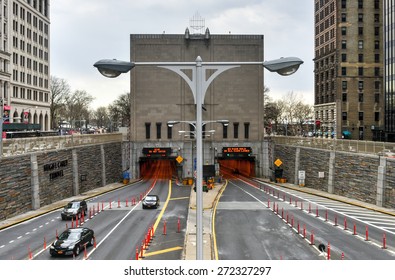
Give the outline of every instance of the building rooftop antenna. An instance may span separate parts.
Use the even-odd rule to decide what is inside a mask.
[[[205,19],[201,17],[199,13],[197,11],[194,16],[190,19],[190,27],[193,35],[194,34],[204,34],[205,32]]]

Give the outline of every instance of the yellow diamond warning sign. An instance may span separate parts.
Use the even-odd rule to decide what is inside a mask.
[[[283,162],[279,159],[277,159],[274,163],[277,167],[281,166]]]
[[[184,159],[180,156],[179,155],[176,159],[176,161],[180,164],[183,160]]]

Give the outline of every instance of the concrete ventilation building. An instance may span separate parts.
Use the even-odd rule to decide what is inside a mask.
[[[191,175],[193,168],[193,159],[196,158],[194,147],[194,127],[185,122],[170,127],[166,126],[168,121],[196,121],[196,109],[194,103],[193,95],[188,86],[180,76],[169,70],[152,66],[142,66],[134,68],[131,72],[131,91],[132,113],[131,121],[132,160],[134,165],[143,156],[142,151],[144,147],[171,147],[174,155],[182,155],[186,160],[184,171],[186,176]],[[260,146],[264,137],[263,112],[263,67],[256,65],[246,65],[224,72],[214,80],[208,89],[204,102],[203,121],[229,120],[228,127],[218,123],[207,123],[202,130],[207,131],[215,130],[215,133],[203,134],[204,164],[213,164],[218,157],[222,156],[222,148],[226,146],[252,147],[254,156],[261,154]],[[195,62],[199,55],[204,62],[264,61],[264,41],[263,35],[211,35],[208,28],[201,32],[195,33],[187,28],[184,34],[130,34],[130,51],[131,61],[140,62]],[[136,164],[132,169],[133,173],[138,172]],[[206,73],[206,80],[211,74]]]
[[[41,130],[50,130],[50,114],[50,25],[50,11],[49,0],[0,0],[0,21],[1,25],[0,36],[0,97],[4,99],[5,111],[9,116],[9,122],[14,123],[21,122],[41,125]]]
[[[323,137],[350,138],[356,140],[372,140],[376,141],[383,140],[384,120],[383,64],[383,47],[382,0],[315,0],[315,56],[314,60],[315,88],[315,117],[317,121],[317,129]]]
[[[395,75],[395,29],[395,0],[384,0],[384,29],[385,31],[384,36],[385,50],[384,48],[385,56],[384,80],[385,100],[385,134],[386,140],[391,142],[395,142]]]

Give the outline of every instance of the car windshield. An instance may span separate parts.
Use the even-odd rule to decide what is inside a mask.
[[[64,232],[59,236],[59,240],[78,240],[80,238],[80,234],[82,233],[78,232],[74,232],[66,231],[68,232]]]
[[[74,208],[79,208],[79,202],[70,202],[70,204],[69,202],[65,208],[69,209]]]
[[[147,196],[145,200],[148,201],[155,201],[158,199],[154,196]]]

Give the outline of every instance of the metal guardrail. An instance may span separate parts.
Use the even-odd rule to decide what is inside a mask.
[[[338,151],[342,151],[360,153],[366,153],[386,156],[390,155],[395,157],[395,143],[385,142],[366,141],[360,140],[337,139],[314,137],[296,137],[274,136],[269,137],[277,144],[283,144],[295,146],[299,146],[315,148],[331,150]]]
[[[87,145],[100,144],[114,142],[122,142],[123,138],[121,133],[106,133],[104,134],[77,134],[60,136],[40,137],[23,138],[9,139],[3,139],[3,157],[23,154],[35,152],[61,149]]]

